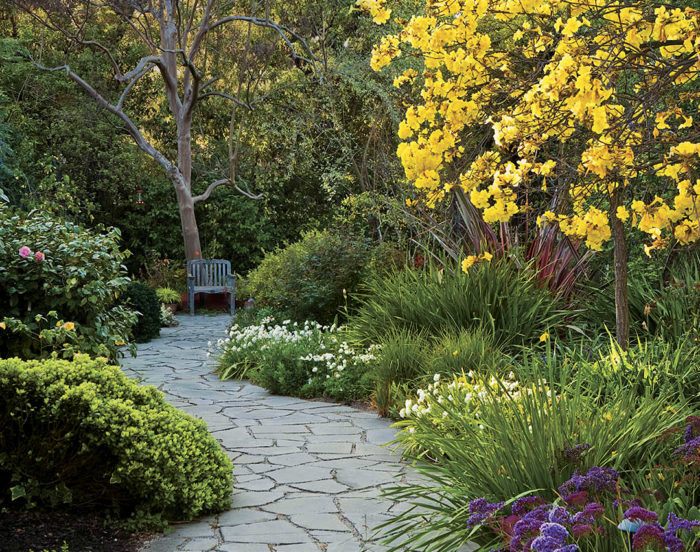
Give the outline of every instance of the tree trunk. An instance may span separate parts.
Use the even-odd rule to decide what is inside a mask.
[[[195,216],[194,203],[191,195],[182,182],[180,175],[179,182],[175,182],[175,187],[180,215],[182,230],[184,241],[186,260],[202,259],[199,232]]]
[[[617,208],[621,205],[622,189],[617,184],[610,197],[610,218],[611,230],[614,248],[614,272],[615,294],[616,340],[624,351],[629,347],[630,322],[627,279],[628,281],[627,251],[624,224],[616,215]]]

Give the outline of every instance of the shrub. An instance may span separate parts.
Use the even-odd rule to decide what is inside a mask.
[[[131,306],[138,312],[138,320],[133,329],[134,338],[137,343],[141,343],[146,342],[160,335],[161,320],[160,305],[155,291],[146,285],[138,282],[133,282],[128,285],[126,294],[126,298]]]
[[[327,327],[314,322],[306,322],[302,325],[286,320],[278,324],[271,315],[258,320],[249,320],[251,324],[244,326],[235,325],[230,328],[228,338],[219,342],[222,352],[219,361],[218,372],[222,379],[246,377],[274,393],[308,397],[316,396],[332,398],[338,400],[354,400],[368,397],[370,385],[366,365],[374,359],[373,351],[356,351],[343,340],[343,332],[335,326]]]
[[[0,206],[0,357],[17,356],[28,358],[47,356],[54,350],[69,359],[77,351],[116,359],[119,346],[130,340],[132,326],[136,319],[132,311],[116,301],[124,293],[128,280],[122,267],[126,254],[119,250],[119,232],[115,228],[103,234],[87,230],[69,222],[59,222],[44,214],[33,213],[25,218],[11,215],[9,210]]]
[[[230,505],[232,464],[207,431],[206,424],[187,415],[168,404],[158,389],[139,385],[125,376],[118,367],[107,365],[105,361],[91,359],[86,355],[78,355],[73,362],[56,359],[26,362],[16,359],[0,360],[0,419],[3,429],[0,435],[0,502],[21,500],[26,506],[69,504],[82,507],[108,507],[138,524],[140,520],[158,524],[167,519],[191,519],[207,512],[221,511]]]
[[[285,312],[290,318],[298,322],[313,320],[323,323],[331,323],[345,303],[348,293],[352,293],[361,282],[368,262],[368,248],[365,241],[349,236],[343,236],[330,231],[307,233],[297,242],[267,255],[256,269],[249,273],[247,280],[247,293],[254,297],[257,304],[266,305]]]
[[[466,273],[456,269],[442,268],[432,265],[422,270],[407,269],[387,278],[373,278],[368,285],[368,291],[357,312],[348,323],[349,331],[355,340],[365,343],[381,343],[385,336],[404,329],[433,336],[480,328],[494,336],[495,345],[502,346],[534,343],[547,328],[562,324],[565,315],[549,292],[538,287],[532,273],[518,269],[506,261],[477,264]]]

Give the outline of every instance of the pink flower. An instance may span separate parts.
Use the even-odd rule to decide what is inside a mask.
[[[43,252],[36,252],[35,255],[35,259],[38,261],[43,261],[45,258],[45,256]]]
[[[27,259],[32,256],[32,252],[29,247],[25,246],[22,246],[19,250],[19,254],[22,258]]]

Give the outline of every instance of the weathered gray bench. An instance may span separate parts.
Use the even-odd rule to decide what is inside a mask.
[[[194,297],[196,293],[229,293],[230,301],[230,312],[233,316],[235,312],[235,275],[231,273],[230,261],[217,259],[207,260],[202,259],[187,261],[188,299],[189,297],[190,315],[195,315]]]

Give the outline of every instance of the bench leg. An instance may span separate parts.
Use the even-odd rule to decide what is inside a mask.
[[[233,292],[229,292],[230,300],[230,314],[233,316],[235,313],[235,295]]]
[[[195,312],[194,299],[194,292],[190,290],[189,297],[190,315],[194,317]]]

